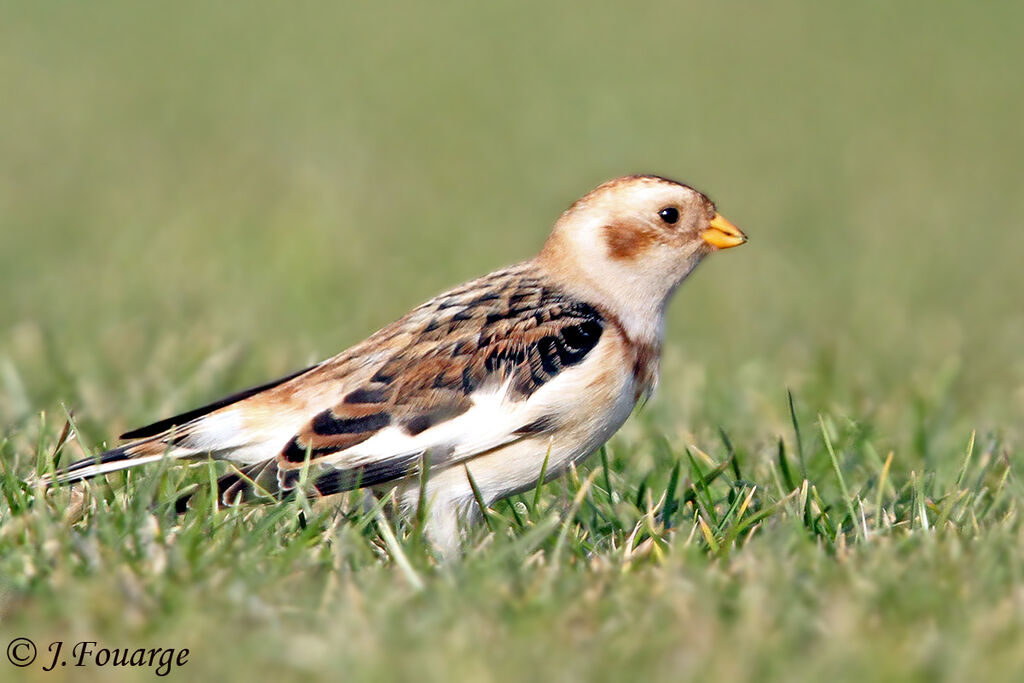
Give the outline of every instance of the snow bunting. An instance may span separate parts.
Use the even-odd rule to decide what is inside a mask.
[[[491,273],[435,297],[353,347],[310,368],[122,435],[129,443],[56,471],[45,483],[67,483],[167,458],[228,460],[237,467],[218,481],[219,502],[229,505],[262,497],[280,498],[308,481],[308,493],[318,496],[364,487],[395,490],[399,504],[410,510],[418,504],[420,483],[426,480],[427,530],[434,543],[447,552],[458,546],[460,520],[479,515],[474,484],[485,504],[534,487],[543,473],[551,479],[598,448],[623,424],[640,398],[650,394],[657,380],[666,306],[674,291],[708,253],[744,244],[746,236],[718,213],[710,199],[686,185],[655,176],[630,176],[606,182],[570,206],[557,221],[540,254],[532,260]]]

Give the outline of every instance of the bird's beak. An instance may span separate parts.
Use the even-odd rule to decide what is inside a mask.
[[[718,249],[726,249],[741,245],[747,241],[746,235],[730,222],[720,215],[717,212],[710,223],[708,228],[701,232],[701,238],[710,245]]]

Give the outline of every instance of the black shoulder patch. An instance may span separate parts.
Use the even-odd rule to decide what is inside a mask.
[[[595,308],[581,302],[567,302],[562,306],[554,307],[550,320],[557,325],[546,324],[550,332],[522,351],[526,358],[504,352],[487,358],[488,369],[510,362],[518,364],[525,359],[528,371],[519,375],[514,388],[527,395],[567,368],[581,363],[598,343],[603,332],[605,321]],[[540,326],[547,322],[541,321]]]
[[[595,319],[587,319],[576,325],[568,326],[562,330],[562,337],[568,350],[574,358],[568,362],[572,364],[583,358],[575,359],[576,354],[586,355],[599,339],[603,330],[602,323]]]

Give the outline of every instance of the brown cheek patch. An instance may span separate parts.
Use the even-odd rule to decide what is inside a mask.
[[[612,258],[622,260],[633,259],[652,245],[658,240],[658,236],[653,230],[631,226],[607,225],[603,230],[605,240],[608,246],[609,253]]]

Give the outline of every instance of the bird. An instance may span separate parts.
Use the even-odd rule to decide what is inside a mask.
[[[711,199],[688,185],[656,175],[631,175],[604,182],[560,214],[538,256],[470,281],[434,297],[347,350],[303,370],[123,434],[123,444],[43,476],[43,487],[66,484],[165,459],[172,461],[219,460],[233,465],[216,483],[219,506],[287,498],[300,488],[314,498],[356,489],[394,494],[396,504],[409,513],[425,503],[426,535],[443,554],[457,553],[466,528],[481,517],[485,506],[559,476],[602,446],[653,391],[658,379],[667,305],[679,286],[708,254],[744,244],[746,235],[719,214]],[[188,494],[177,500],[179,513],[188,510]]]

